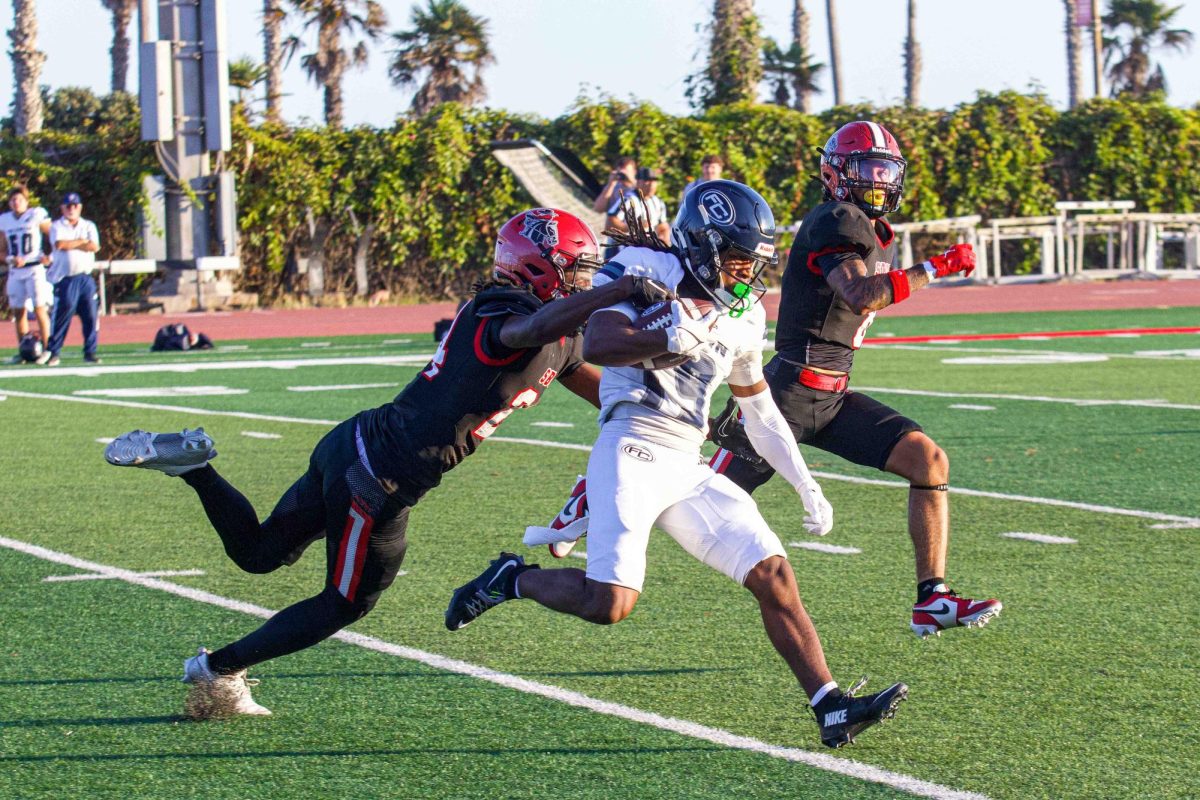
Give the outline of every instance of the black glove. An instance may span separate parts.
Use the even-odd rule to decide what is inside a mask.
[[[639,311],[659,302],[676,298],[675,296],[663,283],[647,277],[634,277],[634,287],[629,299]]]
[[[738,419],[739,409],[735,399],[731,397],[722,413],[716,417],[709,419],[709,430],[708,437],[713,443],[756,466],[765,465],[765,461],[754,449],[745,431],[745,427]]]

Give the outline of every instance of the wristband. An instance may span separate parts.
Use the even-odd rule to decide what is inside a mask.
[[[925,270],[929,280],[931,283],[937,276],[937,271],[933,264],[928,260],[921,265]]]
[[[893,290],[893,304],[898,303],[908,298],[911,293],[911,288],[908,277],[905,271],[901,270],[892,270],[888,274]]]

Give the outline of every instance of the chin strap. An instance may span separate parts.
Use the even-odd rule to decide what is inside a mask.
[[[948,484],[942,483],[944,484],[932,485],[924,485],[910,484],[910,490],[917,490],[940,491],[944,492],[948,491]]]

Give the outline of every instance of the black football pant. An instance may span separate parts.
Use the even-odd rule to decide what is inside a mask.
[[[800,367],[777,355],[764,367],[764,375],[775,401],[786,420],[797,443],[814,446],[857,464],[883,470],[892,451],[901,438],[911,432],[923,430],[919,424],[867,395],[851,391],[831,392],[814,389],[799,383]],[[711,438],[721,448],[711,462],[713,468],[750,493],[770,479],[775,472],[753,449],[742,425],[738,423],[736,401],[731,398],[724,412],[713,421]]]
[[[245,497],[210,466],[184,474],[183,479],[195,489],[230,558],[245,571],[262,574],[296,562],[310,544],[325,537],[327,562],[325,586],[320,593],[282,610],[251,634],[209,655],[209,665],[217,672],[228,673],[312,646],[366,615],[396,576],[405,554],[409,507],[388,496],[360,461],[355,443],[355,418],[336,426],[314,449],[307,472],[286,491],[267,520],[260,524],[252,506]]]

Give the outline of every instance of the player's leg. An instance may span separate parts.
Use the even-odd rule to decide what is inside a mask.
[[[50,308],[54,301],[53,286],[45,279],[44,275],[35,275],[30,278],[34,300],[34,314],[39,326],[39,333],[44,351],[48,350],[49,338],[51,334]]]
[[[57,356],[63,347],[75,306],[72,288],[74,284],[74,277],[66,276],[53,286],[54,297],[53,318],[50,337],[45,349],[53,356]]]
[[[75,312],[80,318],[84,341],[84,357],[86,361],[97,362],[98,334],[97,320],[98,310],[97,294],[95,281],[90,274],[85,274],[79,277],[80,287],[75,305]]]
[[[852,691],[842,693],[828,670],[819,636],[801,601],[793,572],[780,541],[762,517],[750,496],[720,475],[713,475],[690,497],[672,506],[659,517],[658,524],[693,556],[745,586],[756,597],[767,636],[802,687],[817,718],[824,744],[835,748],[852,741],[858,732],[894,714],[896,707],[907,695],[907,686],[898,683],[877,694],[859,698]]]
[[[917,599],[911,624],[917,635],[926,636],[949,627],[983,625],[999,614],[1003,605],[995,599],[979,600],[957,597],[945,584],[949,531],[948,486],[949,465],[947,456],[923,431],[917,423],[871,397],[855,392],[848,392],[836,415],[810,440],[811,444],[855,463],[891,472],[907,479],[910,484],[908,503],[908,533],[913,544],[917,581]]]
[[[477,578],[456,590],[445,615],[448,629],[459,630],[493,606],[511,599],[529,598],[553,610],[599,624],[617,623],[631,612],[640,594],[646,571],[645,553],[651,527],[662,510],[691,489],[685,481],[689,468],[696,467],[695,455],[650,443],[630,432],[626,421],[607,422],[591,452],[588,466],[589,508],[588,559],[586,572],[575,568],[537,569],[518,556],[505,553]]]

